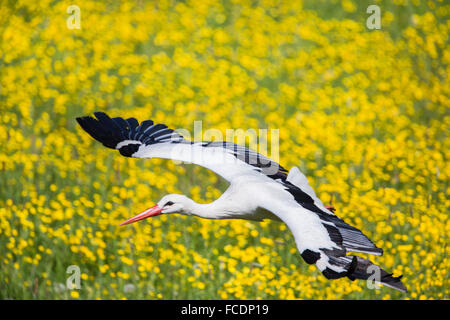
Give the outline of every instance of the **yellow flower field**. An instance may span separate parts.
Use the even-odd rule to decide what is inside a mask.
[[[404,0],[386,1],[275,1],[218,1],[21,1],[2,2],[0,11],[0,299],[434,299],[450,299],[449,269],[450,145],[449,21],[450,5],[445,1]],[[386,254],[370,259],[403,278],[409,293],[404,294],[388,288],[369,289],[364,281],[328,280],[314,267],[306,265],[297,251],[292,234],[284,224],[268,221],[260,223],[241,220],[210,221],[178,215],[162,216],[120,228],[119,223],[156,203],[164,194],[183,193],[201,203],[213,201],[226,189],[228,183],[204,168],[169,161],[126,158],[95,141],[78,126],[74,118],[105,110],[112,116],[135,117],[140,121],[148,119],[193,132],[194,121],[201,120],[204,129],[279,129],[279,163],[286,168],[299,165],[324,203],[336,206],[338,216],[365,232]],[[368,4],[377,4],[381,9],[381,30],[369,30],[366,25]],[[67,268],[73,264],[80,268],[80,290],[66,289]],[[67,8],[74,4],[80,8],[80,29],[69,29]]]

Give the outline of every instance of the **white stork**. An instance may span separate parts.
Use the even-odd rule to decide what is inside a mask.
[[[118,150],[123,156],[139,158],[158,158],[178,160],[193,163],[207,168],[226,179],[230,184],[228,188],[216,201],[206,204],[200,204],[183,195],[173,194],[166,195],[154,206],[122,223],[127,224],[162,214],[177,213],[211,219],[245,219],[257,221],[264,219],[271,219],[284,222],[293,233],[298,250],[307,264],[315,264],[326,278],[331,279],[346,277],[352,280],[358,279],[371,280],[403,292],[407,290],[398,277],[394,277],[370,261],[361,257],[347,254],[353,252],[381,255],[383,251],[368,239],[361,231],[346,223],[332,212],[334,208],[324,206],[308,183],[307,179],[296,166],[288,172],[277,163],[256,152],[230,142],[214,141],[189,141],[173,130],[162,124],[155,124],[150,120],[139,123],[135,118],[124,119],[120,117],[112,118],[101,112],[95,112],[96,119],[89,116],[77,118],[78,123],[87,133],[107,147]]]

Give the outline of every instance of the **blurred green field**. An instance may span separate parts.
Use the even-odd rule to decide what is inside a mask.
[[[449,161],[449,70],[450,54],[448,38],[450,7],[445,1],[209,1],[186,1],[76,1],[81,11],[81,29],[67,28],[67,7],[73,3],[65,1],[5,1],[0,7],[0,216],[0,299],[449,299]],[[203,130],[214,128],[225,134],[226,129],[279,129],[279,163],[286,168],[299,165],[324,203],[336,206],[338,216],[366,233],[386,254],[370,259],[396,275],[404,274],[407,295],[388,288],[369,290],[364,281],[326,280],[316,268],[303,262],[286,225],[275,222],[211,221],[177,215],[164,216],[120,228],[119,223],[157,202],[164,194],[181,193],[203,203],[215,200],[227,187],[227,183],[206,169],[165,160],[128,159],[96,142],[76,125],[75,117],[103,110],[112,116],[135,117],[140,121],[148,119],[193,132],[195,120],[202,120]],[[376,3],[381,9],[381,30],[368,30],[366,7]],[[65,286],[71,264],[81,269],[81,290],[68,290]]]

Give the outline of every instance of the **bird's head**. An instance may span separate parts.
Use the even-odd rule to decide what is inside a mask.
[[[184,195],[175,194],[171,194],[164,196],[156,205],[163,209],[161,213],[168,213],[166,214],[175,213],[180,213],[184,214],[189,207],[189,204],[193,201]]]
[[[175,194],[170,194],[165,196],[154,206],[144,211],[120,224],[120,225],[124,225],[139,221],[147,218],[157,216],[157,215],[174,213],[189,214],[189,211],[192,200],[187,197],[183,195]]]

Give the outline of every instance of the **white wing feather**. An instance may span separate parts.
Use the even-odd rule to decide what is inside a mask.
[[[297,168],[299,167],[292,167],[289,172],[286,181],[290,182],[298,187],[304,192],[310,196],[314,201],[314,204],[319,208],[330,214],[334,214],[334,213],[327,209],[322,202],[317,196],[312,188],[309,184],[308,180],[304,174]]]

